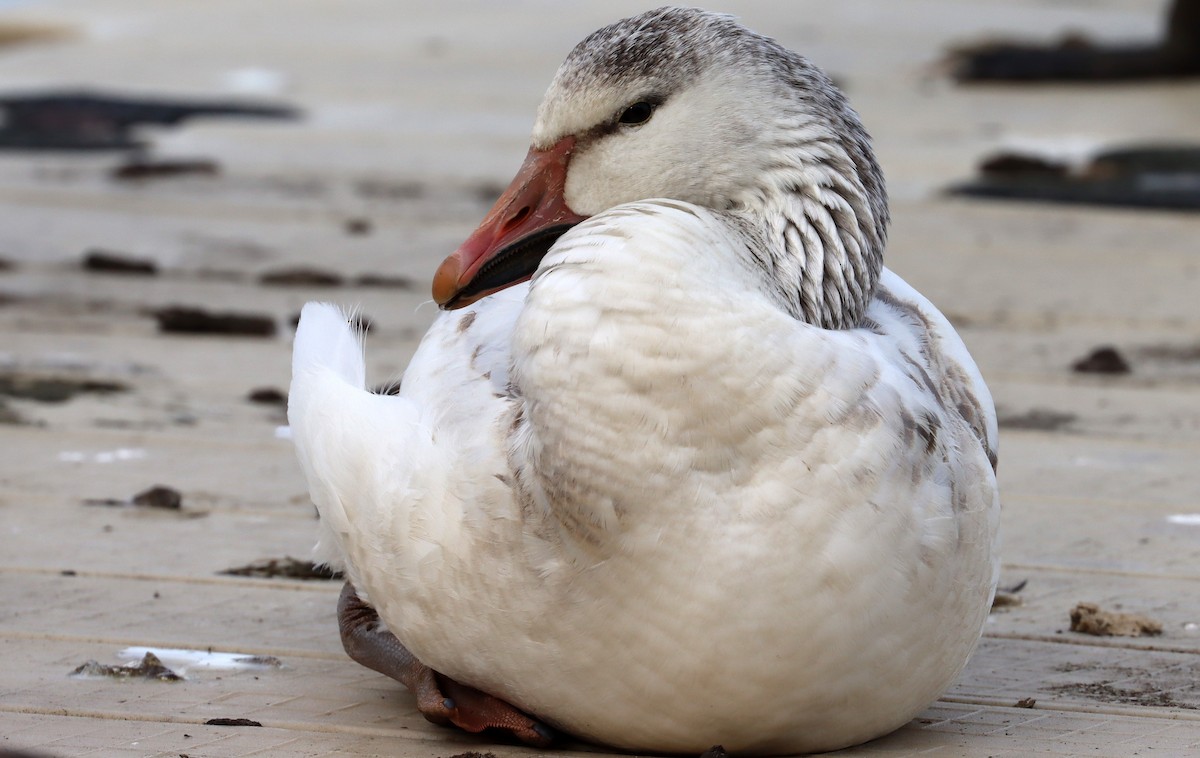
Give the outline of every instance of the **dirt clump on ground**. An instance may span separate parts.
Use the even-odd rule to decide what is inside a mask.
[[[102,664],[94,660],[90,660],[73,670],[70,675],[74,677],[107,677],[117,679],[144,679],[162,681],[182,681],[182,677],[164,665],[159,658],[150,652],[146,652],[144,656],[138,663],[129,665],[114,665]]]
[[[1094,603],[1080,602],[1070,612],[1070,631],[1097,636],[1127,636],[1131,637],[1160,635],[1163,630],[1162,623],[1145,615],[1104,610]]]

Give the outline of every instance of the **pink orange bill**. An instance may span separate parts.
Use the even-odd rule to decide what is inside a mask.
[[[432,295],[442,309],[455,309],[530,278],[550,246],[568,229],[586,218],[571,210],[563,197],[567,167],[575,142],[573,137],[567,137],[545,150],[531,149],[516,176],[477,228],[459,248],[442,262],[433,278]]]

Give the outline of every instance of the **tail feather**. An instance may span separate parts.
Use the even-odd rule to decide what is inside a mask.
[[[357,389],[365,389],[365,371],[364,350],[361,335],[351,325],[352,317],[336,306],[326,303],[309,302],[303,307],[293,346],[293,377],[298,377],[317,369],[328,369]]]
[[[332,304],[309,302],[302,310],[293,345],[292,381],[289,393],[288,417],[299,461],[305,472],[310,492],[321,518],[318,540],[314,553],[315,559],[343,572],[348,568],[341,537],[348,533],[350,517],[336,492],[345,484],[338,481],[341,467],[338,462],[345,449],[348,429],[334,419],[354,427],[354,412],[365,397],[366,380],[363,340],[351,323],[351,315]]]
[[[393,581],[414,573],[418,564],[462,521],[462,500],[446,495],[446,474],[457,469],[449,448],[437,446],[431,422],[420,406],[407,397],[376,394],[367,390],[362,340],[345,312],[328,304],[310,303],[303,308],[295,339],[288,415],[297,456],[307,481],[310,495],[321,516],[315,558],[345,572],[360,590],[369,589],[360,572],[367,570],[386,573]]]

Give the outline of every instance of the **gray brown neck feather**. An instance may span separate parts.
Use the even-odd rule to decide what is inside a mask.
[[[882,177],[857,118],[853,114],[849,137],[796,142],[780,153],[803,156],[766,170],[754,192],[734,203],[733,215],[753,242],[747,246],[747,259],[764,274],[766,286],[785,310],[798,319],[823,328],[836,329],[852,328],[860,324],[881,272],[889,217]]]

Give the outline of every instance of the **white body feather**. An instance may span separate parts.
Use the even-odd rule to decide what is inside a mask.
[[[990,396],[957,334],[930,303],[885,269],[866,313],[869,328],[829,330],[807,325],[781,310],[736,252],[746,243],[718,216],[686,202],[648,201],[617,206],[576,227],[555,245],[532,280],[437,319],[409,366],[398,397],[366,393],[358,338],[332,306],[306,305],[297,334],[289,417],[312,495],[321,515],[321,555],[343,561],[351,579],[403,643],[430,667],[508,701],[576,735],[631,749],[695,753],[719,742],[733,752],[773,753],[836,749],[880,735],[905,723],[952,683],[978,639],[996,582],[999,502],[993,468],[997,431]]]

